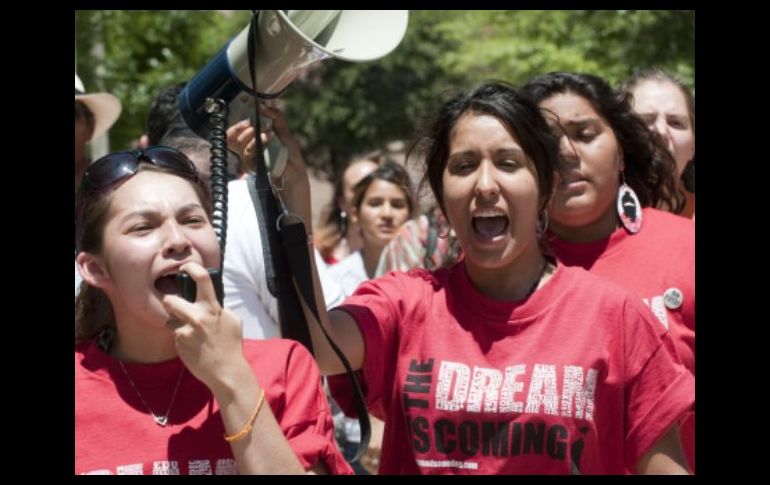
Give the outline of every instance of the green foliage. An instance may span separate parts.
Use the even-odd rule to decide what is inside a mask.
[[[282,98],[290,124],[302,140],[309,163],[330,172],[353,154],[381,146],[390,140],[411,139],[422,120],[452,91],[489,79],[502,79],[518,85],[539,74],[557,70],[591,72],[615,84],[642,68],[656,66],[666,69],[694,88],[694,11],[613,11],[410,11],[409,28],[401,45],[391,55],[372,63],[354,64],[331,60],[316,65],[292,84]],[[105,89],[117,95],[123,102],[125,112],[111,134],[113,149],[120,149],[143,133],[147,109],[154,94],[163,86],[190,79],[228,40],[248,24],[249,11],[240,11],[225,15],[218,11],[81,11],[76,13],[77,70],[89,90]],[[90,51],[101,42],[106,46],[102,61]]]
[[[145,132],[146,118],[151,100],[162,87],[188,80],[234,35],[248,23],[248,12],[240,11],[230,17],[211,11],[172,10],[168,11],[112,11],[77,11],[75,16],[76,26],[76,70],[88,91],[109,91],[122,101],[123,111],[120,118],[110,133],[112,149],[124,149]],[[95,46],[104,45],[103,55],[93,51]]]
[[[321,67],[305,82],[296,82],[285,97],[289,119],[301,119],[303,123],[295,123],[296,130],[306,141],[306,154],[310,163],[329,169],[344,163],[353,153],[367,151],[390,140],[411,138],[427,113],[432,113],[448,91],[473,85],[488,79],[501,79],[519,85],[540,74],[558,70],[595,73],[615,84],[639,69],[655,65],[670,71],[692,87],[694,79],[694,13],[689,11],[411,11],[408,34],[396,51],[383,60],[366,64],[329,63]]]
[[[444,69],[472,73],[471,81],[478,82],[491,77],[505,79],[517,85],[537,75],[555,70],[591,72],[615,83],[631,75],[635,70],[656,65],[670,71],[692,86],[693,82],[694,44],[694,13],[690,11],[467,11],[446,22],[436,25],[461,47],[445,54],[439,61]]]
[[[436,61],[451,42],[431,26],[437,21],[451,16],[444,12],[423,12],[410,12],[409,27],[403,41],[393,53],[376,62],[357,64],[328,61],[312,71],[304,81],[294,83],[284,96],[287,115],[290,120],[304,120],[294,124],[295,131],[306,143],[306,157],[309,163],[323,169],[334,171],[352,155],[380,147],[384,142],[408,138],[412,135],[416,125],[435,106],[437,98],[448,89],[460,87],[464,81],[463,74],[454,74],[437,67]]]

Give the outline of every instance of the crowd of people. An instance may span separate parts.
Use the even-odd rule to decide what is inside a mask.
[[[418,186],[431,188],[433,206],[421,214],[417,186],[403,164],[376,151],[354,157],[335,177],[334,197],[315,228],[308,227],[308,255],[317,309],[302,306],[313,348],[282,338],[278,302],[269,287],[254,193],[253,150],[276,136],[288,153],[287,169],[274,182],[289,213],[312,222],[309,178],[301,149],[280,109],[260,104],[260,115],[271,121],[259,132],[248,120],[228,127],[226,246],[220,247],[212,222],[211,144],[186,127],[176,106],[182,83],[158,92],[137,150],[112,152],[91,162],[87,143],[105,132],[120,118],[121,102],[109,93],[88,93],[76,74],[75,115],[75,474],[687,474],[695,472],[695,312],[694,95],[683,83],[661,69],[645,69],[614,87],[602,78],[586,73],[554,72],[538,76],[519,87],[497,81],[457,90],[418,132],[405,158],[424,175]],[[352,461],[361,439],[350,381],[324,330],[345,356],[360,382],[372,426],[372,441],[361,461]],[[181,297],[177,281],[184,272],[197,284],[194,300]],[[218,300],[211,270],[221,270],[224,300]]]

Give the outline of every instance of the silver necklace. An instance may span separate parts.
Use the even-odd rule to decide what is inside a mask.
[[[167,410],[164,415],[156,415],[144,399],[128,373],[122,361],[118,361],[129,382],[132,387],[141,401],[152,416],[154,420],[159,426],[164,427],[167,425],[170,412],[173,404],[184,373],[185,368],[183,365],[180,373]]]

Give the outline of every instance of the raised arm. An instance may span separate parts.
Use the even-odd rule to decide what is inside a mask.
[[[288,128],[286,121],[280,110],[260,105],[261,114],[272,119],[273,130],[288,151],[288,165],[282,176],[283,181],[275,180],[276,185],[284,187],[280,196],[289,210],[303,219],[309,229],[312,219],[310,196],[310,187],[305,163],[298,144]],[[312,272],[315,298],[319,305],[318,311],[323,324],[330,336],[345,355],[355,371],[363,367],[364,349],[363,337],[356,323],[350,315],[342,311],[328,312],[323,304],[324,298],[315,262],[312,237],[308,237],[308,251]],[[345,369],[337,356],[332,349],[316,322],[313,314],[303,302],[303,309],[308,322],[316,361],[322,373],[326,375],[344,373]],[[267,142],[267,137],[263,134],[263,140]]]
[[[175,344],[179,355],[188,370],[210,389],[219,406],[234,457],[240,474],[301,474],[305,471],[280,428],[270,406],[265,403],[264,393],[243,353],[241,322],[235,314],[219,307],[209,275],[203,267],[195,263],[186,263],[179,268],[190,275],[196,283],[198,290],[196,303],[190,303],[175,295],[165,295],[164,302],[167,311],[174,317],[169,323],[175,334]]]

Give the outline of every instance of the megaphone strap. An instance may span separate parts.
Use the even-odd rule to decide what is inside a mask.
[[[252,119],[256,132],[256,175],[249,178],[250,191],[257,215],[262,217],[259,223],[263,239],[263,251],[268,279],[268,288],[278,300],[282,336],[299,340],[312,354],[313,350],[307,320],[298,305],[286,305],[287,301],[302,298],[313,314],[325,337],[345,368],[353,389],[361,433],[360,445],[352,461],[358,461],[368,448],[371,434],[371,427],[361,386],[346,357],[329,335],[321,322],[315,297],[305,221],[279,226],[283,219],[289,216],[298,217],[287,210],[273,186],[265,164],[261,133],[260,117],[256,116],[258,99],[254,96],[255,115]],[[252,17],[249,27],[248,40],[249,68],[253,90],[252,97],[256,91],[255,68],[253,64],[255,56],[254,33],[256,32],[258,11],[252,11]],[[272,219],[271,214],[275,214],[275,232],[266,219]],[[278,233],[281,240],[282,248],[274,246]],[[296,295],[291,275],[301,295]],[[271,283],[270,270],[275,278]]]
[[[331,347],[342,363],[350,380],[359,421],[361,436],[360,445],[352,461],[358,461],[368,448],[371,435],[371,425],[369,420],[362,389],[357,377],[345,355],[329,335],[321,321],[317,308],[313,286],[310,259],[308,248],[308,239],[304,223],[300,222],[284,225],[280,235],[289,257],[289,264],[302,297],[314,315],[317,323]]]

